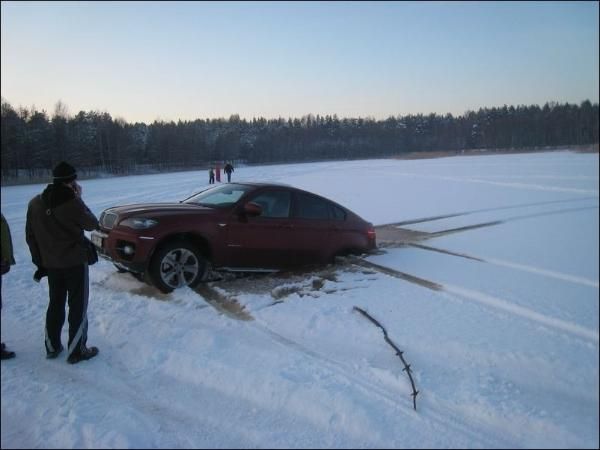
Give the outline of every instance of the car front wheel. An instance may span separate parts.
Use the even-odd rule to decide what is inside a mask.
[[[188,242],[183,241],[179,242],[172,242],[162,247],[157,251],[152,260],[149,269],[150,274],[153,284],[160,290],[165,293],[169,293],[178,288],[187,286],[194,287],[202,280],[205,274],[207,265],[205,259],[197,248]]]

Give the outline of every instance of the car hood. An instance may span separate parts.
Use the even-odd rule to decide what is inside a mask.
[[[161,216],[166,214],[191,212],[196,213],[210,213],[215,212],[215,209],[192,204],[180,203],[142,203],[138,204],[135,204],[111,207],[105,210],[103,214],[117,214],[120,218],[124,218],[134,216]]]

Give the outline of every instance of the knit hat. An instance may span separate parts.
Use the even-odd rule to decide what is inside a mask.
[[[64,183],[69,183],[77,178],[77,174],[75,168],[69,164],[63,161],[58,164],[53,170],[53,181],[55,184]]]

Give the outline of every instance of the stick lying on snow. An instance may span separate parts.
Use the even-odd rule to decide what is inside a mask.
[[[396,352],[396,353],[400,358],[405,367],[404,367],[403,371],[406,371],[410,380],[412,387],[413,392],[411,395],[413,398],[413,407],[416,412],[416,397],[419,392],[416,389],[414,381],[412,375],[411,371],[410,364],[407,364],[403,357],[403,353],[388,336],[386,329],[374,318],[364,310],[358,307],[354,306],[353,309],[359,312],[374,324],[383,330],[384,337],[386,341]]]

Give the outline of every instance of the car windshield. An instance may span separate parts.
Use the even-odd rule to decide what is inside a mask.
[[[196,194],[184,200],[183,203],[192,204],[203,206],[218,208],[223,208],[231,206],[235,203],[247,192],[254,188],[251,186],[229,183],[227,184],[211,188]]]

